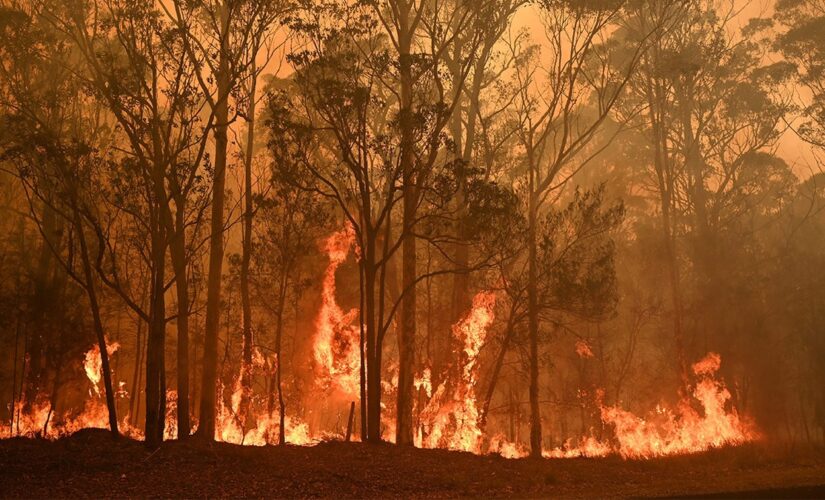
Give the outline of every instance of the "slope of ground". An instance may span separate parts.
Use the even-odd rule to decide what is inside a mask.
[[[625,461],[617,457],[600,459],[509,460],[494,456],[481,457],[465,453],[436,450],[403,449],[388,445],[326,443],[313,447],[245,447],[232,445],[169,442],[151,454],[140,443],[124,439],[113,441],[105,431],[88,430],[54,442],[18,438],[0,441],[0,497],[121,497],[126,496],[181,497],[398,497],[513,496],[594,497],[712,495],[723,493],[741,497],[825,497],[825,455],[781,456],[757,446],[714,451],[706,454],[645,461]]]

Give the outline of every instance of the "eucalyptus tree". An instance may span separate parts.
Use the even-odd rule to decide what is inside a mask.
[[[774,148],[782,133],[782,120],[791,108],[779,92],[787,77],[787,65],[767,65],[764,60],[765,46],[760,36],[762,21],[749,22],[740,32],[735,29],[739,10],[734,2],[710,2],[687,4],[656,2],[628,12],[627,29],[616,37],[626,36],[634,45],[646,27],[661,24],[667,28],[656,32],[623,101],[633,112],[652,154],[647,170],[650,187],[656,195],[671,298],[675,357],[682,392],[689,391],[688,361],[690,346],[701,338],[723,339],[725,290],[737,280],[724,279],[727,250],[723,241],[734,232],[746,205],[778,186],[792,184],[787,166],[774,156]],[[687,309],[702,309],[702,318],[694,318],[695,331],[686,326]],[[696,272],[690,275],[682,263],[687,259]]]
[[[468,77],[477,66],[480,51],[490,50],[489,46],[507,23],[514,10],[514,5],[497,1],[453,1],[375,0],[364,3],[371,7],[383,34],[389,41],[393,72],[382,80],[396,99],[393,105],[397,114],[396,130],[399,140],[397,155],[401,170],[403,199],[401,232],[402,242],[401,305],[398,334],[399,376],[396,415],[396,444],[409,445],[413,440],[413,399],[417,321],[417,300],[416,285],[424,275],[418,270],[416,250],[422,216],[420,208],[434,173],[440,165],[445,149],[442,136],[447,131],[462,97]]]
[[[359,266],[361,279],[360,338],[360,373],[361,430],[362,440],[377,441],[381,439],[381,371],[384,339],[391,326],[393,312],[387,302],[386,284],[389,264],[400,245],[400,238],[392,232],[392,212],[400,200],[400,170],[393,157],[398,146],[391,129],[392,116],[388,114],[387,105],[393,98],[380,81],[390,69],[386,40],[379,35],[376,21],[366,6],[344,2],[306,3],[291,22],[291,28],[304,43],[301,49],[290,54],[289,59],[296,70],[290,86],[271,93],[269,105],[270,150],[283,178],[294,186],[335,202],[354,231],[360,254]]]
[[[259,50],[267,33],[273,29],[277,20],[284,14],[287,3],[280,0],[225,0],[214,2],[205,0],[191,1],[176,0],[168,3],[161,2],[160,7],[178,35],[191,68],[191,74],[214,119],[212,130],[214,141],[210,220],[209,254],[206,307],[206,317],[199,425],[197,433],[202,439],[213,440],[215,436],[215,424],[217,385],[217,356],[221,286],[224,252],[226,176],[229,155],[228,131],[241,112],[236,105],[236,98],[243,93],[242,88],[251,73],[256,79],[258,72],[253,68],[259,54],[249,49]],[[247,342],[247,353],[251,356],[251,342]]]
[[[149,447],[158,446],[164,435],[166,406],[165,347],[167,316],[165,293],[171,283],[167,281],[166,266],[170,240],[184,237],[187,204],[183,202],[200,178],[200,165],[206,150],[206,137],[213,121],[212,116],[201,122],[205,104],[197,90],[192,64],[174,26],[165,20],[163,13],[151,4],[106,0],[84,9],[59,8],[49,14],[52,22],[72,38],[84,60],[85,83],[94,97],[106,107],[127,147],[111,149],[109,175],[105,182],[113,191],[108,219],[95,220],[100,245],[106,249],[107,257],[98,259],[98,271],[101,277],[149,326],[146,361],[146,442]],[[127,213],[135,230],[146,233],[147,240],[134,242],[140,248],[148,240],[144,255],[151,274],[148,311],[144,308],[126,283],[122,281],[120,268],[129,265],[109,239],[113,218]],[[184,395],[180,402],[182,431],[188,435],[188,401],[185,388],[188,384],[188,352],[179,352],[178,383]],[[171,201],[178,200],[173,214]],[[183,308],[190,307],[184,296]]]
[[[529,47],[521,55],[513,77],[515,86],[514,109],[518,121],[516,134],[524,165],[528,231],[526,244],[529,356],[530,362],[529,381],[531,456],[541,456],[542,438],[539,393],[539,331],[540,327],[539,278],[539,228],[541,212],[550,200],[558,199],[561,191],[568,181],[604,149],[611,139],[595,143],[593,139],[611,117],[613,110],[647,46],[647,31],[623,58],[616,56],[614,44],[608,42],[609,35],[619,25],[625,2],[579,2],[545,1],[538,6],[545,37],[540,46]]]
[[[0,103],[4,133],[0,145],[0,159],[13,167],[13,173],[19,180],[28,201],[28,216],[35,224],[43,240],[34,281],[35,311],[43,311],[53,302],[60,303],[68,299],[60,284],[68,276],[84,290],[88,300],[101,363],[110,430],[115,437],[119,434],[107,345],[101,314],[99,281],[93,267],[102,249],[91,249],[89,217],[94,217],[100,200],[100,190],[96,188],[99,171],[106,164],[95,151],[109,140],[106,125],[100,118],[100,109],[87,97],[82,80],[74,75],[81,63],[71,40],[44,19],[41,5],[14,2],[0,9],[3,64],[0,68]],[[62,328],[56,343],[50,350],[52,328],[36,318],[35,325],[39,330],[26,345],[24,372],[29,377],[20,401],[28,406],[47,392],[45,367],[54,366],[54,373],[49,415],[41,432],[45,434],[56,405],[65,351],[73,351]],[[80,255],[80,265],[76,263],[75,255]],[[57,307],[59,314],[67,308]],[[13,400],[12,411],[18,406]]]

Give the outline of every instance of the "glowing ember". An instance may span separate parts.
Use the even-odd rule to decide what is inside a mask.
[[[335,274],[337,269],[347,258],[355,240],[355,234],[351,225],[347,224],[345,228],[325,239],[324,248],[330,260],[325,272],[322,288],[322,305],[316,323],[317,332],[314,338],[313,352],[315,362],[319,372],[319,381],[324,388],[332,387],[351,399],[359,395],[360,368],[359,345],[359,329],[353,322],[358,314],[358,309],[354,308],[345,313],[337,303],[335,297],[336,287]]]
[[[578,356],[583,359],[588,358],[592,358],[594,355],[590,346],[588,343],[582,340],[578,340],[575,345],[575,349]]]

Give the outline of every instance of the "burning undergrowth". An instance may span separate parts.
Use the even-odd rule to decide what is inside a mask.
[[[643,418],[617,406],[599,405],[602,423],[613,429],[615,439],[608,441],[600,441],[593,437],[583,437],[577,445],[570,440],[565,446],[543,453],[546,457],[597,456],[618,454],[625,458],[644,459],[671,455],[697,453],[724,446],[735,446],[756,440],[759,436],[752,423],[740,417],[736,409],[729,405],[731,394],[716,374],[721,364],[721,357],[715,353],[709,353],[706,357],[694,364],[692,370],[695,378],[692,393],[681,398],[673,409],[658,405]]]
[[[620,456],[634,460],[697,452],[754,441],[758,435],[753,425],[731,406],[731,394],[717,375],[722,361],[718,354],[710,353],[692,366],[693,379],[690,391],[671,407],[659,405],[642,417],[617,406],[603,405],[597,391],[599,415],[604,430],[598,438],[594,433],[570,440],[560,447],[544,450],[542,456],[550,458]],[[496,453],[509,458],[528,456],[526,445],[487,431],[478,394],[481,375],[480,355],[495,321],[496,293],[483,291],[474,296],[469,312],[452,327],[453,341],[461,348],[446,376],[433,388],[431,368],[426,367],[416,376],[414,385],[420,396],[416,410],[418,418],[414,440],[417,447],[451,449],[479,454]],[[360,334],[357,307],[345,311],[336,301],[336,272],[356,247],[354,229],[349,225],[325,240],[322,246],[329,260],[323,277],[320,309],[317,314],[312,342],[314,393],[322,393],[324,401],[356,406],[360,392]],[[23,436],[56,439],[85,428],[108,428],[108,415],[101,385],[102,371],[100,349],[95,345],[85,353],[82,363],[89,385],[87,398],[81,410],[55,415],[51,399],[42,395],[35,401],[17,401],[13,407],[14,419],[0,427],[2,437]],[[252,397],[247,410],[241,408],[243,391],[240,372],[229,392],[221,385],[215,439],[229,443],[260,446],[279,443],[280,415],[262,398]],[[323,440],[344,438],[340,430],[332,431],[317,423],[309,423],[293,415],[284,417],[286,443],[308,446]],[[165,439],[177,437],[176,417],[177,393],[170,390],[167,394]],[[256,350],[254,364],[247,369],[272,371],[277,360],[267,359]],[[142,440],[142,431],[124,418],[120,422],[120,431],[130,437]],[[383,384],[386,401],[397,391],[397,376],[390,371]],[[382,423],[386,440],[395,438],[391,411],[385,411]],[[594,357],[591,348],[583,341],[575,345],[576,354],[585,362]],[[119,344],[115,342],[106,345],[108,354],[115,357]],[[128,397],[122,381],[115,396],[120,399]]]

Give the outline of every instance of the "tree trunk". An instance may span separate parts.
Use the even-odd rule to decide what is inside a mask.
[[[129,404],[129,423],[133,426],[139,426],[139,408],[141,380],[142,372],[140,368],[143,363],[143,338],[142,331],[144,323],[142,319],[138,318],[137,325],[135,348],[135,355],[133,376]]]
[[[366,372],[366,329],[365,322],[366,296],[367,290],[365,284],[365,264],[362,258],[359,267],[360,302],[359,319],[359,377],[360,411],[360,433],[361,441],[366,441],[368,436],[367,425],[367,395]]]
[[[44,203],[42,218],[42,231],[44,239],[40,249],[34,276],[34,289],[31,301],[31,324],[34,330],[29,336],[29,340],[24,351],[24,357],[27,361],[23,382],[25,389],[22,398],[24,412],[28,410],[40,395],[45,393],[47,382],[46,366],[47,350],[52,333],[53,325],[47,320],[50,304],[61,303],[57,296],[54,275],[55,252],[59,250],[63,228],[60,219],[52,208]]]
[[[512,320],[507,325],[501,347],[496,359],[481,408],[479,428],[483,431],[485,430],[488,418],[490,405],[493,397],[506,354],[508,351],[511,339],[515,330]]]
[[[466,142],[464,136],[464,120],[465,116],[462,112],[461,102],[465,92],[458,92],[455,97],[457,102],[450,124],[450,131],[455,149],[454,154],[456,162],[456,192],[454,197],[455,209],[454,253],[453,257],[456,270],[452,277],[450,320],[452,325],[460,321],[470,306],[468,264],[469,266],[469,250],[467,244],[467,174],[466,169],[469,162],[468,154],[472,152],[470,122],[475,119],[473,109],[468,110],[466,117],[468,123]],[[432,373],[434,386],[438,385],[444,376],[445,365],[449,364],[449,356],[458,348],[450,331],[446,329],[439,340],[440,345],[436,352]],[[453,53],[449,63],[449,70],[453,81],[460,81],[461,77],[464,38],[458,33],[454,42]],[[453,24],[458,22],[457,17]]]
[[[660,197],[660,207],[662,214],[662,227],[668,266],[668,274],[673,308],[674,338],[678,375],[681,382],[680,391],[684,394],[688,393],[689,380],[684,346],[683,323],[683,306],[680,277],[672,215],[673,174],[668,162],[667,139],[664,127],[663,118],[665,111],[665,104],[659,84],[653,82],[652,78],[648,78],[647,83],[648,106],[651,111],[651,124],[654,147],[654,167],[656,171]]]
[[[110,366],[105,337],[94,281],[91,262],[81,220],[75,205],[73,209],[73,215],[81,251],[81,257],[87,294],[89,299],[98,346],[101,358],[101,364],[110,430],[114,438],[119,436],[118,426]]]
[[[397,402],[396,445],[412,445],[414,432],[413,425],[413,411],[416,321],[417,300],[415,286],[417,276],[416,247],[416,239],[414,229],[417,207],[417,177],[415,171],[412,96],[412,57],[410,53],[412,34],[408,25],[408,9],[402,9],[399,26],[400,97],[401,103],[399,124],[401,129],[400,158],[403,182],[403,188],[402,273],[402,289],[400,327],[398,336],[399,358],[399,372]]]
[[[541,420],[539,402],[539,367],[538,344],[538,308],[537,259],[537,194],[534,189],[534,179],[535,173],[531,168],[530,179],[528,217],[528,284],[527,288],[528,296],[528,326],[530,367],[529,372],[530,433],[531,457],[541,457],[542,447],[542,441]]]
[[[287,270],[282,268],[282,276],[279,291],[275,343],[276,365],[275,381],[279,410],[279,445],[286,445],[285,432],[285,405],[282,386],[282,372],[283,368],[282,357],[282,344],[285,302],[287,298],[286,294],[287,288]]]
[[[377,333],[377,322],[383,322],[382,318],[378,317],[375,304],[376,290],[375,255],[375,242],[374,235],[367,235],[367,249],[365,249],[365,284],[366,296],[365,300],[366,306],[366,344],[367,358],[366,362],[367,396],[367,423],[366,427],[367,435],[366,440],[370,442],[381,442],[381,423],[380,419],[381,411],[380,403],[381,399],[381,387],[380,358],[379,353],[381,348]],[[377,293],[383,293],[383,290],[378,290]]]
[[[165,231],[162,224],[158,223],[153,231],[152,242],[152,286],[150,294],[150,321],[148,335],[146,358],[146,401],[145,442],[147,447],[154,449],[162,442],[165,423],[165,388],[163,374],[165,368],[164,357],[166,313],[165,308]]]
[[[175,273],[175,283],[177,295],[177,431],[179,440],[188,438],[190,433],[189,386],[189,291],[187,275],[187,264],[185,243],[184,200],[178,200],[175,225],[176,234],[170,243],[170,252],[173,269]]]
[[[242,392],[239,410],[239,418],[242,426],[246,423],[252,391],[252,347],[253,341],[251,305],[249,287],[249,272],[252,249],[252,232],[253,214],[252,191],[252,165],[254,149],[255,102],[256,86],[256,68],[253,55],[253,61],[251,67],[251,79],[249,91],[249,100],[247,112],[247,144],[244,161],[244,200],[245,204],[243,218],[242,247],[242,254],[240,276],[243,330],[243,354],[241,374],[241,382]]]
[[[217,377],[217,357],[223,253],[224,208],[227,155],[228,103],[230,89],[227,30],[228,30],[228,11],[226,5],[221,5],[222,43],[219,55],[219,70],[216,76],[218,89],[215,113],[215,165],[211,209],[209,262],[202,376],[202,389],[199,426],[196,435],[205,440],[214,440],[215,428]]]

